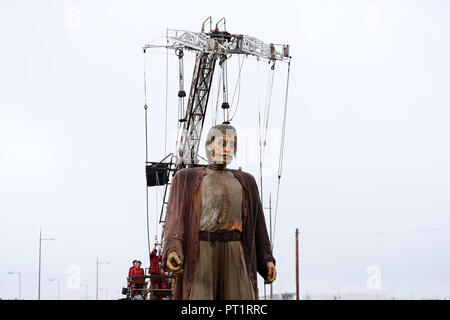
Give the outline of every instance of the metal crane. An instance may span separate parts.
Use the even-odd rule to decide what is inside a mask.
[[[201,32],[195,32],[183,30],[167,29],[166,35],[167,45],[159,45],[147,44],[143,47],[144,53],[155,48],[164,48],[174,50],[178,58],[179,88],[178,94],[179,105],[183,111],[186,95],[184,84],[184,51],[192,51],[196,53],[195,64],[186,109],[183,117],[178,120],[183,125],[175,153],[167,155],[164,159],[158,162],[146,162],[147,186],[166,185],[160,216],[160,224],[165,222],[165,211],[166,201],[170,184],[170,177],[169,173],[185,167],[198,165],[198,150],[201,137],[210,94],[214,71],[218,61],[222,79],[222,108],[226,116],[224,123],[230,123],[229,114],[226,110],[230,108],[228,101],[227,60],[234,55],[252,56],[272,63],[272,70],[276,60],[290,62],[289,45],[281,44],[267,44],[256,38],[246,35],[229,33],[226,29],[226,18],[219,19],[213,30],[212,25],[212,18],[208,17],[202,24]],[[206,31],[205,26],[209,21],[209,30]],[[165,161],[170,157],[169,162]]]

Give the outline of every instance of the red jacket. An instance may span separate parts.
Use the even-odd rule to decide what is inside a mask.
[[[163,271],[160,266],[160,262],[162,259],[163,258],[159,255],[157,255],[157,251],[155,248],[150,254],[150,266],[149,273],[152,275],[158,275],[163,274]]]
[[[144,269],[140,268],[132,267],[131,269],[130,267],[129,275],[130,277],[137,276],[144,276],[145,274],[145,273]],[[134,277],[134,282],[137,283],[145,283],[145,278],[143,277],[136,277],[135,279]],[[133,279],[132,280],[133,282]]]
[[[128,276],[131,277],[133,273],[133,269],[135,269],[135,267],[133,266],[129,268],[129,272]]]

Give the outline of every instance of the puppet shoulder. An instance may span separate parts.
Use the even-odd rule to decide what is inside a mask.
[[[175,172],[174,178],[183,179],[191,179],[195,177],[202,168],[203,167],[194,167],[190,168],[184,168],[180,169]]]
[[[235,176],[239,176],[240,177],[245,181],[252,184],[256,184],[256,181],[253,175],[247,172],[240,170],[233,169],[229,170],[232,171]]]

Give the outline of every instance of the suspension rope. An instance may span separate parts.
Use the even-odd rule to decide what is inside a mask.
[[[290,73],[290,61],[288,62],[287,77],[286,83],[285,100],[284,113],[283,118],[282,135],[280,149],[279,164],[278,175],[277,188],[276,203],[275,210],[274,229],[273,236],[272,249],[273,249],[275,241],[276,227],[278,211],[279,196],[280,184],[282,174],[282,170],[284,154],[285,133],[286,125],[287,108],[288,102],[289,83]]]
[[[217,90],[216,107],[215,117],[214,121],[214,125],[217,124],[217,118],[218,110],[219,98],[221,90],[220,91],[222,78],[222,73],[219,72],[218,86]]]
[[[147,165],[148,161],[148,116],[147,111],[148,107],[147,102],[147,89],[146,62],[146,50],[144,47],[143,53],[144,75],[143,73],[144,81],[144,100],[145,132],[145,162]],[[150,245],[150,238],[149,211],[149,193],[147,184],[147,182],[145,186],[146,192],[146,222],[147,238],[147,242],[149,253],[151,248]]]
[[[210,92],[211,100],[213,99],[214,95],[214,79],[217,77],[215,72],[212,77],[213,77],[211,81]],[[211,102],[212,106],[210,107],[211,115],[211,127],[214,126],[214,109],[213,104],[215,103]]]
[[[181,122],[180,119],[185,119],[183,118],[187,116],[184,113],[184,97],[179,97],[178,101],[178,105],[177,132],[177,136],[176,147],[174,148],[178,148],[179,142],[181,142],[183,131],[181,130],[185,122]],[[179,60],[179,79],[183,78],[183,91],[184,89],[184,65],[181,60]],[[176,51],[176,56],[180,59],[180,54],[184,55],[184,51],[181,54],[180,50]],[[174,156],[178,154],[178,150],[175,150]],[[180,91],[181,89],[181,81],[180,83]]]
[[[236,114],[239,104],[240,100],[241,86],[241,73],[244,62],[244,58],[242,59],[242,63],[238,55],[239,66],[239,70],[238,79],[234,90],[232,99],[231,106],[233,106],[233,105],[237,87],[238,88],[238,92],[237,101],[233,115],[230,119],[229,121],[231,122]]]
[[[259,136],[259,143],[260,155],[259,159],[260,163],[260,200],[262,205],[262,197],[263,193],[262,184],[262,178],[261,151],[261,109],[259,86],[259,65],[258,60],[256,61],[257,67],[257,87],[258,93],[257,91],[258,101],[258,114]],[[254,250],[255,242],[256,227],[258,218],[258,215],[256,215],[252,235],[252,244],[251,251],[250,266],[253,262],[254,254],[253,255]],[[265,289],[265,283],[264,285],[264,291]]]
[[[264,160],[265,149],[266,143],[266,137],[268,129],[268,123],[270,111],[271,102],[273,85],[274,71],[275,61],[273,61],[271,67],[269,62],[268,75],[266,85],[266,94],[264,116],[264,122],[265,124],[264,133],[261,132],[261,126],[260,105],[259,108],[258,118],[259,124],[259,132],[260,140],[259,144],[260,152],[259,160],[260,178],[260,200],[263,208],[264,208],[263,185],[262,163]],[[264,283],[264,294],[266,298],[266,283]],[[264,134],[264,143],[262,140],[262,134]],[[258,97],[259,95],[259,89],[258,91]],[[264,214],[264,210],[262,208],[263,212]],[[255,224],[256,227],[256,221]]]
[[[228,86],[227,65],[227,59],[228,59],[225,55],[221,55],[220,60],[220,64],[222,76],[222,93],[223,91],[222,98],[223,122],[224,123],[229,121],[229,114],[228,93]]]
[[[226,85],[226,102],[228,102],[228,87],[229,89],[228,82],[228,56],[226,61],[225,59],[225,78],[223,80]],[[229,106],[226,110],[226,121],[229,122],[230,114],[230,108]]]
[[[267,86],[265,105],[264,119],[265,127],[264,131],[263,150],[262,155],[264,160],[265,152],[265,150],[267,142],[266,140],[268,128],[270,113],[272,96],[273,88],[274,76],[275,62],[274,60],[272,66],[269,65],[268,73]]]
[[[261,202],[262,200],[262,191],[263,187],[262,182],[262,143],[261,122],[261,108],[260,97],[259,76],[259,64],[257,60],[257,85],[258,105],[258,125],[259,131],[258,129],[259,137],[259,159],[260,179],[260,186]]]
[[[155,233],[154,231],[155,236],[155,240],[157,239],[159,219],[158,218],[158,210],[159,212],[158,203],[159,205],[158,196],[158,192],[155,192]],[[157,180],[160,180],[158,179],[158,174],[156,174]],[[155,186],[155,188],[159,189],[159,186]],[[158,181],[158,185],[159,183],[159,181]]]
[[[168,109],[168,70],[169,68],[168,63],[169,51],[167,46],[166,49],[166,86],[165,95],[166,93],[165,102],[165,131],[164,150],[164,155],[168,154],[167,153],[167,129]],[[169,42],[167,39],[167,44],[168,46]]]

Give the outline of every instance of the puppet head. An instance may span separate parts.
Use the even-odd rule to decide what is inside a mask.
[[[226,124],[221,124],[212,127],[209,131],[205,142],[206,152],[207,158],[210,165],[214,164],[227,166],[232,160],[234,155],[236,155],[237,147],[237,134],[236,130],[233,126]]]

